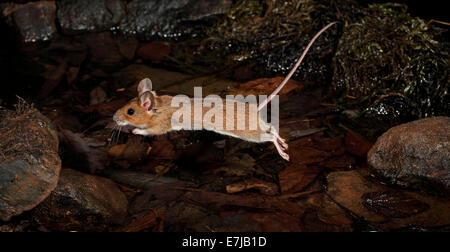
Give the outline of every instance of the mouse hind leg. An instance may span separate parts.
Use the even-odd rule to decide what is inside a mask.
[[[272,141],[281,157],[288,161],[290,160],[290,158],[286,151],[288,150],[288,145],[286,142],[286,140],[280,137],[277,131],[274,127],[271,127],[270,129],[270,133],[272,137]]]

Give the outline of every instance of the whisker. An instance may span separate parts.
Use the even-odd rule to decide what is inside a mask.
[[[121,130],[122,130],[122,126],[119,126],[118,131],[117,137],[117,141],[116,144],[119,142]]]
[[[115,129],[116,131],[117,126],[114,126],[111,131],[110,134],[110,140],[108,144],[108,146],[112,145],[113,143],[114,138],[115,134]]]

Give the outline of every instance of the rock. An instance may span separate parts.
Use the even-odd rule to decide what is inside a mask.
[[[161,63],[161,62],[164,58],[164,57],[168,56],[171,51],[171,50],[168,43],[167,42],[159,41],[154,41],[144,45],[137,50],[137,54],[140,58],[152,60],[151,61],[156,64]]]
[[[105,64],[114,63],[130,60],[133,58],[138,45],[138,41],[133,38],[126,38],[122,36],[114,36],[109,32],[103,32],[101,33],[94,33],[86,35],[86,40],[91,56],[91,60],[96,63],[101,63]]]
[[[156,36],[164,38],[175,38],[192,33],[195,29],[191,22],[204,21],[213,16],[226,13],[231,6],[232,0],[163,0],[156,1],[154,0],[133,0],[127,4],[127,15],[122,20],[120,24],[121,31],[126,34],[136,34],[139,38],[146,39]]]
[[[62,0],[57,3],[58,7],[57,14],[58,20],[64,33],[71,34],[83,32],[90,32],[95,31],[95,32],[108,30],[117,25],[125,14],[125,6],[122,0]]]
[[[119,189],[115,183],[108,179],[92,175],[85,174],[71,169],[65,168],[61,170],[61,176],[57,187],[46,200],[33,210],[33,215],[41,224],[52,230],[62,230],[69,231],[73,230],[88,231],[101,231],[115,224],[119,225],[124,222],[127,212],[128,203],[126,197]]]
[[[7,221],[13,216],[19,215],[23,212],[32,209],[46,198],[57,185],[58,180],[61,167],[61,161],[58,155],[58,145],[59,145],[57,133],[50,120],[35,109],[28,109],[22,104],[17,112],[7,111],[0,111],[0,212],[0,220]]]
[[[423,190],[428,188],[440,191],[444,188],[448,193],[450,190],[450,117],[433,117],[419,120],[397,126],[392,128],[378,138],[375,144],[368,154],[368,162],[378,173],[387,178],[393,183],[405,186],[415,187]]]
[[[328,195],[341,206],[362,217],[370,222],[382,222],[387,220],[387,218],[371,211],[364,206],[362,196],[371,192],[384,190],[380,184],[371,183],[364,178],[364,176],[357,171],[343,171],[341,172],[334,172],[329,174],[327,178],[328,182]]]
[[[399,191],[387,191],[385,192],[375,192],[367,193],[362,196],[363,204],[366,208],[371,210],[384,216],[395,218],[403,218],[408,217],[415,214],[423,212],[429,209],[429,206],[425,203],[415,198],[405,194]]]
[[[29,43],[46,41],[51,39],[57,31],[55,24],[55,16],[56,6],[54,1],[41,1],[39,2],[32,2],[25,4],[4,3],[0,5],[3,15],[7,20],[9,24],[16,27],[20,34],[24,42]]]
[[[334,172],[328,175],[328,189],[327,193],[335,203],[352,213],[353,217],[362,218],[381,230],[391,230],[409,227],[427,228],[432,227],[442,227],[450,224],[450,199],[442,197],[434,197],[415,192],[390,188],[374,180],[368,170],[363,169],[359,170]]]
[[[422,19],[409,14],[407,5],[398,3],[371,4],[368,8],[360,8],[360,17],[350,25],[344,25],[333,60],[333,75],[332,86],[338,91],[358,99],[344,101],[345,107],[364,109],[362,120],[385,127],[407,122],[422,117],[441,115],[447,115],[450,109],[449,94],[448,39],[440,35],[441,31],[431,27]]]

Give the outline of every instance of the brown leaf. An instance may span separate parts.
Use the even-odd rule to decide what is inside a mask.
[[[353,131],[347,129],[347,134],[345,138],[345,147],[347,151],[348,152],[357,156],[365,158],[368,152],[372,146],[372,143],[371,143],[362,136],[359,134]]]
[[[152,149],[150,153],[150,156],[164,159],[168,159],[170,160],[175,159],[176,155],[175,148],[174,150],[174,146],[172,143],[169,139],[167,135],[163,135],[159,136],[155,136],[153,139],[152,145]]]
[[[298,146],[294,141],[293,143],[289,145],[289,153],[293,162],[305,164],[316,164],[321,162],[327,159],[333,155],[333,153],[329,152],[322,151],[312,147],[300,146]]]
[[[164,220],[164,214],[157,214],[156,212],[152,211],[139,218],[135,220],[122,230],[124,232],[138,232],[143,230],[152,228],[160,226],[158,224]]]
[[[231,184],[226,186],[226,191],[229,193],[235,193],[244,191],[252,189],[256,189],[257,190],[263,194],[268,195],[274,195],[278,194],[278,187],[276,184],[254,178],[250,178],[237,183]]]
[[[280,187],[282,194],[293,193],[301,191],[314,180],[317,176],[323,169],[323,167],[315,166],[307,166],[303,164],[295,163],[291,163],[278,174]]]
[[[112,157],[116,159],[120,159],[134,161],[138,161],[144,158],[147,154],[148,147],[149,147],[148,143],[143,142],[141,137],[139,136],[130,136],[126,144],[122,144],[113,146],[109,149],[108,154]]]

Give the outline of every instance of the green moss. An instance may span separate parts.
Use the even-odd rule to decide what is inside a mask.
[[[320,6],[317,1],[311,0],[267,1],[239,0],[232,8],[226,16],[221,20],[217,24],[210,32],[211,37],[215,37],[221,40],[234,40],[249,44],[256,44],[264,47],[264,43],[259,42],[268,40],[272,43],[286,43],[285,39],[290,35],[301,36],[302,33],[308,33],[312,28],[312,13],[317,10]]]
[[[407,6],[399,4],[388,3],[382,4],[370,5],[363,17],[359,21],[346,26],[339,42],[337,51],[333,60],[334,73],[333,80],[334,88],[343,92],[343,97],[340,101],[351,107],[356,106],[366,108],[365,115],[373,115],[390,119],[398,118],[401,122],[402,113],[406,113],[405,120],[409,120],[415,117],[448,114],[449,108],[449,74],[448,41],[438,42],[435,38],[440,35],[440,31],[429,28],[422,19],[411,17],[407,12]],[[351,102],[347,99],[348,95],[357,97]]]

